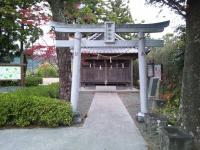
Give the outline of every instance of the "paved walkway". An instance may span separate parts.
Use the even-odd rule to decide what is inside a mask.
[[[88,118],[87,118],[83,127],[73,127],[67,128],[47,129],[16,129],[0,130],[0,149],[3,150],[146,150],[146,144],[130,116],[126,110],[120,99],[116,93],[96,93],[88,114]]]

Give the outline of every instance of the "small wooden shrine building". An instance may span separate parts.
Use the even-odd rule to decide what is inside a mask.
[[[81,48],[82,57],[81,68],[81,84],[84,85],[125,85],[132,86],[133,84],[133,60],[137,58],[138,49],[134,48]],[[88,39],[92,40],[99,40],[104,39],[104,37],[102,33],[98,33],[100,34],[95,34]],[[117,34],[115,35],[116,39],[114,40],[125,40]]]

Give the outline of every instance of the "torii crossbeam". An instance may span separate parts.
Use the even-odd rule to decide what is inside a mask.
[[[145,33],[151,33],[162,32],[169,24],[169,20],[164,22],[157,23],[151,24],[127,24],[117,25],[113,22],[106,22],[103,24],[92,24],[94,25],[88,24],[83,25],[77,24],[66,24],[54,22],[53,21],[52,25],[55,29],[56,32],[75,33],[75,37],[74,40],[56,40],[56,47],[69,47],[74,49],[73,54],[73,62],[72,79],[71,98],[71,102],[74,113],[77,111],[77,104],[79,96],[80,80],[80,66],[81,52],[81,48],[111,48],[109,47],[116,48],[130,48],[137,47],[138,49],[139,68],[140,88],[140,102],[141,112],[139,113],[142,117],[148,112],[147,105],[147,77],[146,64],[145,53],[146,55],[145,48],[148,47],[163,47],[163,41],[159,40],[145,39]],[[138,33],[138,39],[134,40],[115,40],[116,33]],[[82,39],[81,33],[104,33],[104,40],[92,40]]]

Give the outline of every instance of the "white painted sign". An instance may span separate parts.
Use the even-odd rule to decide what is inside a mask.
[[[154,77],[158,77],[161,81],[162,73],[162,65],[160,64],[158,65],[154,65]]]
[[[21,67],[19,66],[0,66],[0,80],[21,80]]]
[[[115,23],[113,22],[105,22],[105,34],[104,32],[105,36],[104,39],[105,37],[105,42],[110,43],[116,42],[115,41]]]
[[[148,77],[153,77],[154,75],[154,70],[153,65],[149,64],[147,66],[147,73]]]

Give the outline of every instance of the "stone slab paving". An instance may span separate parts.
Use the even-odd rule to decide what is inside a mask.
[[[89,111],[88,116],[83,127],[58,128],[54,129],[43,128],[37,129],[12,129],[0,130],[0,150],[147,150],[146,143],[141,135],[138,130],[130,116],[126,110],[119,97],[116,93],[96,93]]]
[[[116,91],[116,86],[96,86],[96,91]]]
[[[87,87],[82,87],[81,86],[80,91],[85,92],[91,92],[106,93],[135,93],[139,92],[139,90],[133,87],[117,86],[118,87],[114,86],[95,86],[97,87],[93,86],[85,86]]]

